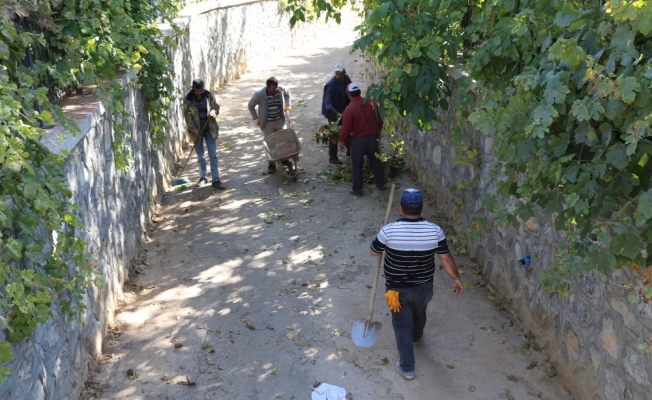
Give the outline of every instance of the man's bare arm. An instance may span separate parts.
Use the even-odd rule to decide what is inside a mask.
[[[458,295],[462,294],[464,290],[459,272],[453,257],[451,253],[446,253],[444,254],[438,254],[441,261],[444,269],[449,276],[453,279],[453,291]]]

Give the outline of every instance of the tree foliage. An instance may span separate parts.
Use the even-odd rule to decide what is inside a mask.
[[[487,207],[506,223],[517,225],[516,216],[525,221],[533,216],[535,204],[555,215],[555,227],[566,232],[569,240],[560,247],[554,267],[541,275],[542,280],[563,294],[567,293],[568,282],[593,269],[606,273],[615,267],[652,265],[652,218],[650,177],[652,173],[650,131],[652,116],[652,94],[650,90],[652,75],[652,5],[648,1],[616,1],[603,2],[555,1],[487,2],[476,16],[475,33],[480,40],[468,64],[471,72],[483,85],[482,100],[470,118],[482,131],[494,133],[494,147],[499,161],[493,173],[501,179],[497,193],[512,200],[513,212]]]
[[[138,73],[136,84],[142,85],[153,124],[152,135],[160,140],[159,126],[164,126],[165,104],[172,89],[170,64],[165,55],[163,37],[155,22],[173,18],[177,11],[176,1],[119,0],[103,1],[92,0],[60,1],[39,0],[31,2],[6,1],[0,5],[0,185],[0,288],[0,328],[5,329],[7,341],[17,341],[29,335],[38,324],[46,321],[52,314],[52,306],[56,303],[65,314],[79,316],[85,305],[80,301],[94,274],[87,264],[86,244],[79,234],[81,227],[76,206],[70,202],[71,192],[63,172],[67,154],[52,154],[41,143],[45,132],[40,126],[60,122],[70,133],[79,131],[74,122],[64,116],[60,108],[51,102],[52,94],[71,87],[91,84],[96,85],[107,112],[115,118],[113,126],[117,138],[114,144],[116,166],[124,169],[131,159],[123,141],[124,130],[120,121],[125,116],[123,87],[115,79],[119,70],[135,69]],[[11,372],[3,364],[12,358],[10,342],[4,341],[0,343],[0,380]],[[24,62],[31,58],[33,63]]]
[[[585,273],[596,269],[604,273],[626,265],[635,269],[652,264],[652,207],[650,126],[652,122],[652,98],[650,90],[652,79],[652,3],[640,0],[585,1],[573,0],[479,0],[459,1],[437,0],[369,0],[364,3],[367,18],[359,28],[361,35],[354,46],[374,56],[385,72],[383,81],[371,87],[368,94],[379,100],[381,110],[390,121],[409,116],[422,129],[430,128],[430,122],[438,119],[439,108],[446,109],[450,79],[447,66],[463,52],[471,56],[465,60],[470,77],[477,82],[475,92],[477,99],[469,112],[459,112],[484,133],[492,135],[497,162],[492,173],[499,182],[497,195],[507,201],[501,201],[491,194],[485,195],[483,205],[495,223],[514,227],[536,215],[536,206],[555,214],[556,227],[569,238],[559,248],[554,266],[541,274],[540,278],[553,290],[567,295],[569,283]],[[467,159],[478,152],[465,147],[460,159]],[[651,290],[640,292],[645,301],[652,299]],[[321,9],[318,1],[306,0]],[[468,186],[472,182],[460,182],[458,186]]]

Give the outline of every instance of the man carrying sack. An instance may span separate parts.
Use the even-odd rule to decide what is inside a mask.
[[[200,172],[200,178],[197,184],[197,188],[207,184],[207,168],[204,150],[204,143],[205,141],[210,161],[212,180],[212,187],[215,189],[225,190],[225,186],[221,183],[218,170],[217,147],[216,143],[219,135],[219,126],[216,119],[219,114],[220,107],[216,100],[214,95],[204,88],[204,82],[200,79],[195,79],[192,83],[192,90],[185,96],[183,109],[189,137],[195,144],[194,148],[197,155]]]
[[[421,215],[423,208],[423,198],[421,192],[415,189],[405,189],[401,197],[400,208],[401,217],[397,222],[391,223],[382,228],[371,246],[370,252],[373,257],[380,257],[385,250],[384,270],[386,281],[386,299],[392,313],[392,323],[400,359],[396,365],[396,371],[408,381],[415,378],[415,359],[413,346],[417,345],[423,335],[426,322],[426,308],[433,295],[433,277],[435,270],[434,254],[437,254],[446,272],[453,280],[453,292],[460,296],[464,290],[455,261],[449,251],[444,233],[440,227],[433,223],[427,222]]]

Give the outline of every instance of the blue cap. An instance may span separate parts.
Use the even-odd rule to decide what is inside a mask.
[[[408,188],[403,191],[401,198],[401,205],[405,207],[416,208],[420,208],[423,204],[423,197],[421,192],[416,189]]]

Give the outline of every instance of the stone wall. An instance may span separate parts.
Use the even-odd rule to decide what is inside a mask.
[[[609,276],[593,273],[583,276],[572,288],[567,298],[547,293],[537,278],[540,271],[552,267],[556,245],[565,238],[555,230],[552,215],[539,211],[537,216],[523,223],[519,230],[494,227],[468,246],[470,255],[482,270],[492,290],[509,302],[510,308],[535,337],[543,351],[577,399],[651,399],[652,357],[636,347],[652,336],[652,304],[628,302],[620,284],[628,281],[636,282],[630,272],[624,270],[615,272]],[[479,165],[472,167],[455,165],[451,138],[457,123],[454,103],[459,99],[454,96],[449,102],[450,110],[443,113],[442,121],[432,132],[422,132],[406,123],[407,132],[404,137],[408,160],[423,190],[435,201],[443,219],[442,223],[448,235],[463,233],[469,226],[470,220],[478,214],[483,193],[495,192],[495,181],[489,177],[489,169],[494,160],[491,136],[485,136],[471,127],[464,128],[463,135],[465,142],[479,150]],[[470,180],[479,174],[479,183],[472,188],[451,193],[448,188],[463,179]],[[459,196],[463,201],[459,220],[455,219],[455,201]],[[532,257],[532,263],[529,268],[519,264],[518,260],[528,255]]]
[[[178,159],[185,139],[185,127],[180,108],[180,98],[186,93],[193,78],[200,77],[214,90],[243,73],[250,66],[291,46],[337,29],[352,29],[356,21],[351,13],[340,26],[320,24],[304,24],[291,31],[289,27],[289,15],[282,12],[277,1],[228,1],[205,2],[187,7],[177,22],[185,35],[175,37],[170,27],[163,27],[178,46],[167,50],[174,64],[176,99],[170,106],[168,114],[170,122],[166,127],[167,141],[156,149],[150,140],[150,122],[144,108],[142,92],[132,85],[133,71],[123,76],[125,104],[130,116],[124,123],[127,134],[125,139],[134,161],[125,172],[116,172],[112,147],[114,136],[111,122],[99,101],[92,93],[64,100],[61,107],[79,124],[81,131],[77,136],[68,135],[58,127],[53,128],[43,143],[53,151],[70,150],[66,172],[84,228],[78,232],[87,240],[93,268],[104,276],[105,286],[87,289],[85,301],[87,308],[80,324],[54,310],[54,317],[36,328],[32,336],[13,346],[14,360],[8,365],[13,373],[0,388],[0,399],[77,399],[95,357],[101,355],[104,336],[111,325],[133,262],[137,256],[156,206],[156,201],[170,180],[174,161]],[[261,76],[261,87],[266,78]],[[56,139],[63,134],[64,140]]]

